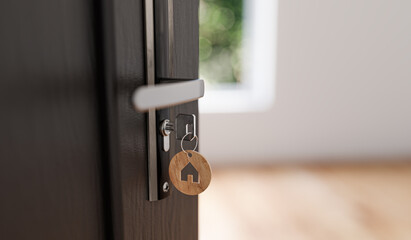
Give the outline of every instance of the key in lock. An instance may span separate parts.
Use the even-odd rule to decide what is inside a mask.
[[[195,114],[179,114],[176,118],[175,120],[176,124],[175,124],[168,119],[163,120],[161,124],[160,131],[160,132],[163,137],[163,151],[168,152],[170,149],[170,136],[172,131],[176,131],[176,139],[181,140],[183,141],[182,137],[188,134],[187,138],[190,141],[197,136],[196,123],[196,118]]]

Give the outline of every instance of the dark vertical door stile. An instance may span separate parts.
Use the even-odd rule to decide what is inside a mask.
[[[199,49],[199,33],[198,29],[199,25],[198,17],[199,5],[199,0],[154,0],[156,9],[155,11],[156,37],[156,74],[158,79],[175,79],[190,80],[198,78],[198,73],[199,59],[198,55]]]
[[[107,86],[112,85],[113,93],[111,101],[113,105],[108,114],[114,118],[110,127],[114,146],[109,146],[113,153],[110,158],[113,207],[114,238],[128,240],[137,239],[192,240],[198,238],[198,198],[194,196],[187,196],[173,190],[169,196],[159,201],[149,202],[148,166],[147,113],[136,112],[131,100],[134,90],[141,86],[147,85],[147,75],[145,23],[145,1],[123,0],[113,0],[113,7],[103,11],[112,11],[113,23],[113,28],[104,31],[113,31],[113,46],[106,46],[105,50],[114,52],[112,67],[112,75],[106,76],[106,81],[112,81]],[[198,24],[195,30],[176,25],[183,17],[185,22],[198,22],[198,1],[180,1],[174,0],[174,29],[181,28],[179,35],[184,36],[196,35],[196,47],[191,51],[193,62],[186,66],[175,65],[174,76],[179,76],[184,79],[194,79],[198,77],[198,44]],[[156,83],[161,81],[158,71],[159,62],[168,57],[166,50],[158,47],[158,40],[163,39],[168,45],[168,38],[159,36],[155,31]],[[172,117],[178,112],[191,112],[198,114],[197,101],[171,108],[169,113]],[[188,20],[186,15],[179,13],[187,4],[191,6],[196,5]],[[172,141],[170,155],[178,151],[179,142]],[[156,17],[160,15],[157,0],[152,0]],[[156,117],[161,121],[162,114],[158,111]],[[160,192],[160,184],[165,180],[160,178],[158,186]],[[158,30],[158,22],[155,18],[155,29]],[[175,50],[176,57],[183,52]],[[180,37],[174,37],[175,45]],[[158,164],[168,164],[168,162],[158,162]],[[110,37],[110,33],[104,35]]]

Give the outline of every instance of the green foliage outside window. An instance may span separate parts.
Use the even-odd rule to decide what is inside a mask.
[[[233,83],[240,82],[241,76],[241,44],[242,36],[243,4],[243,0],[200,0],[200,74],[209,84],[222,83]]]

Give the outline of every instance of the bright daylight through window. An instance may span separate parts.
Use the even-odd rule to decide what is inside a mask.
[[[250,0],[200,0],[200,77],[206,81],[206,94],[204,99],[200,100],[200,111],[204,113],[217,113],[263,111],[267,110],[273,104],[274,98],[276,34],[277,1],[267,0],[254,1]]]

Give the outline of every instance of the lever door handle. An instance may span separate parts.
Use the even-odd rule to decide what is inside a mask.
[[[134,93],[132,99],[134,106],[137,110],[142,112],[147,111],[150,109],[159,109],[176,105],[196,100],[204,96],[204,81],[201,79],[192,80],[179,82],[175,83],[167,83],[152,85],[143,86],[136,89]]]

